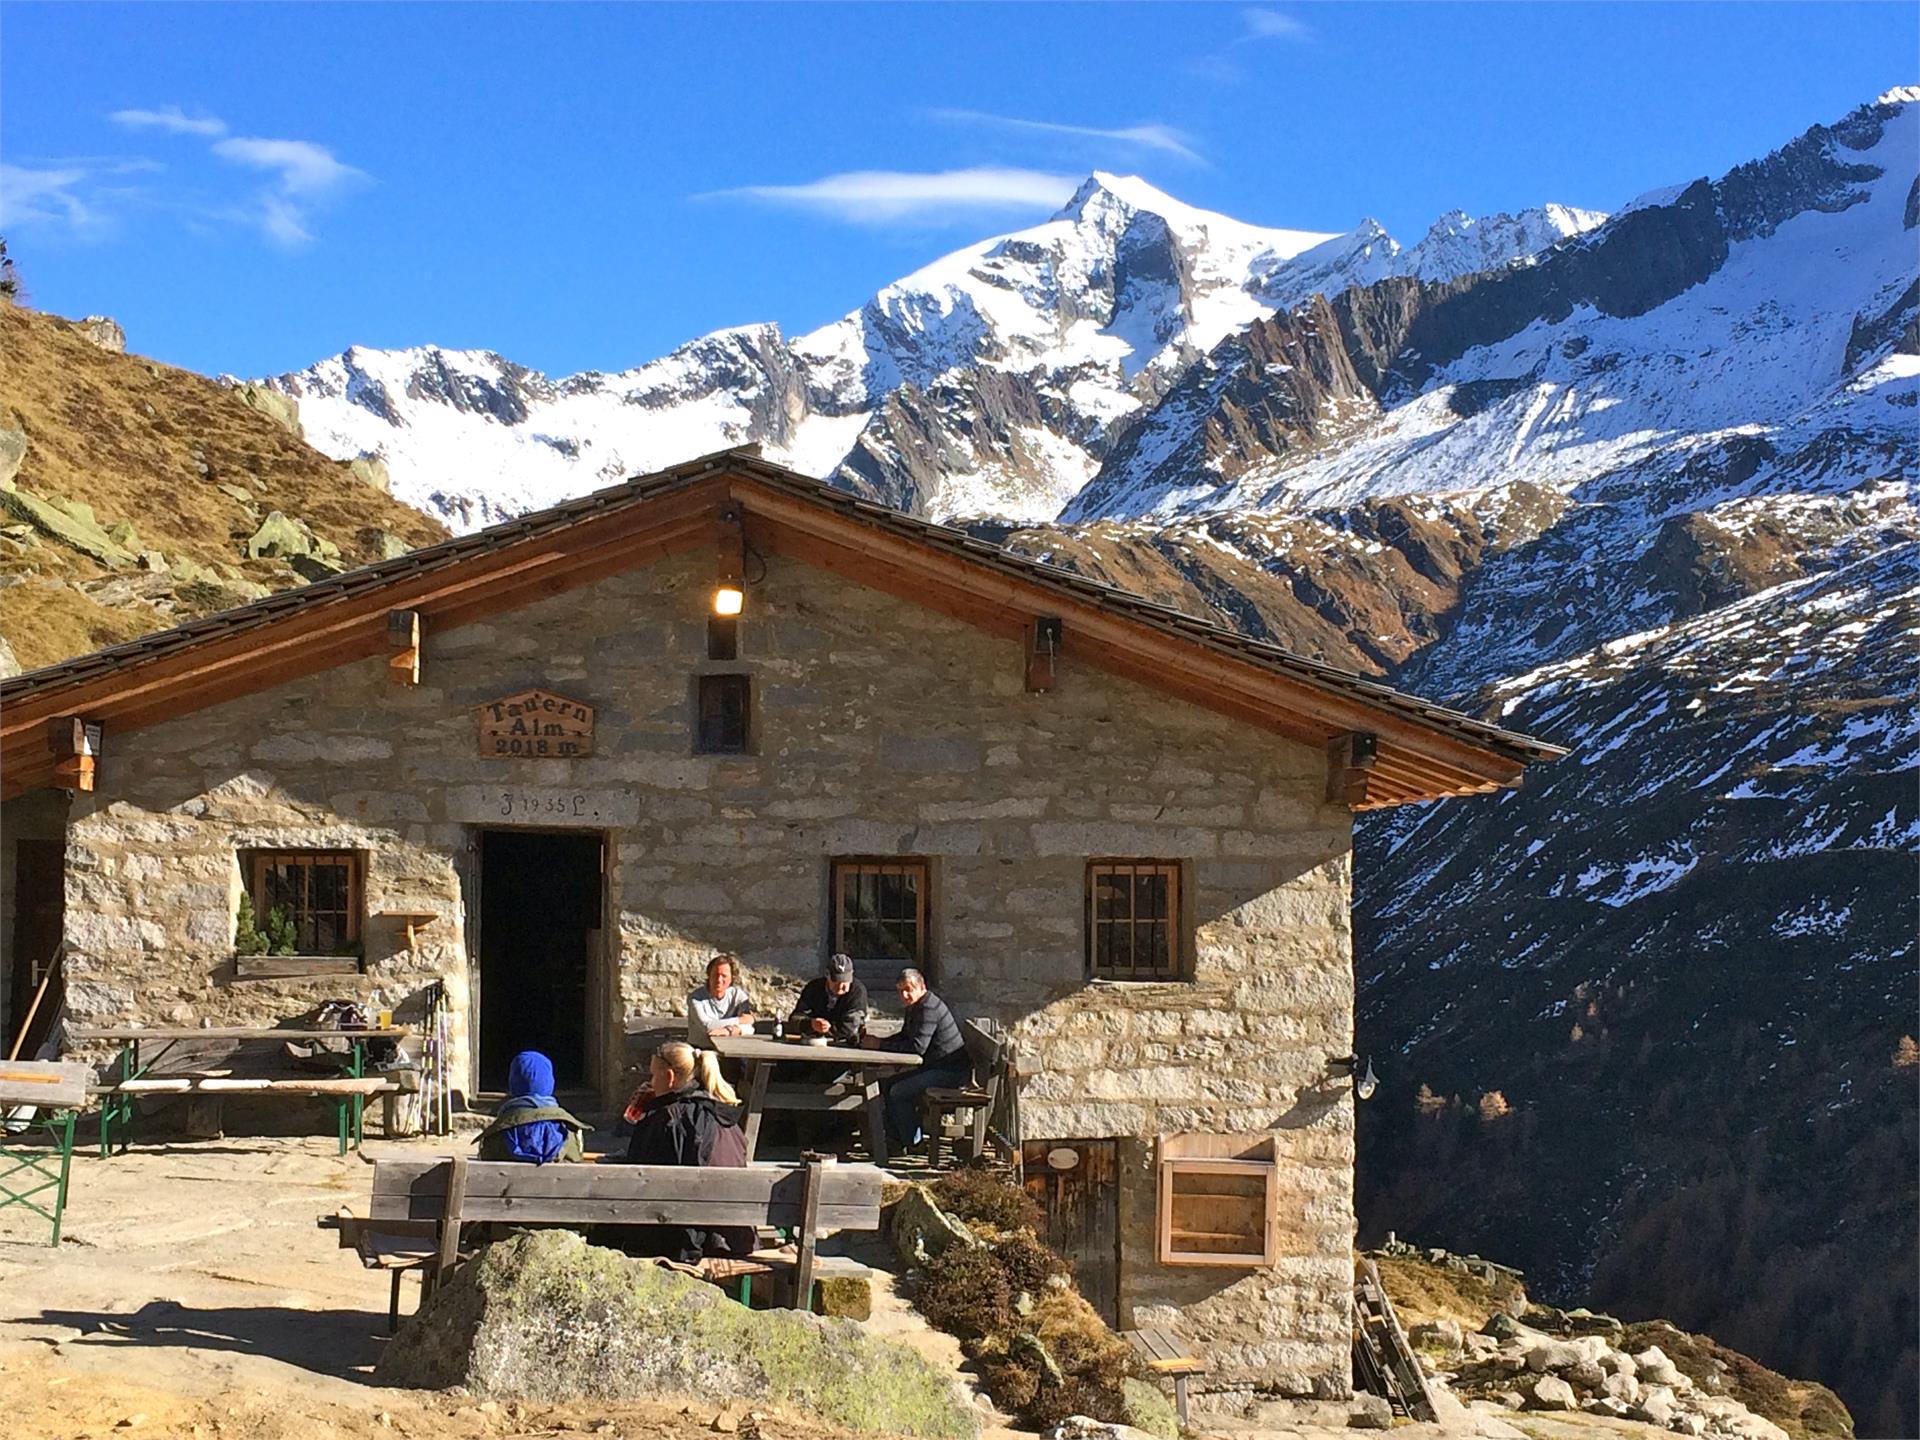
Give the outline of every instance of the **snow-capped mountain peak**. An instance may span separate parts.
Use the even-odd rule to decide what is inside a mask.
[[[938,517],[983,512],[1030,520],[1055,516],[1099,470],[1117,435],[1224,339],[1285,307],[1399,273],[1437,279],[1522,258],[1588,220],[1557,206],[1515,217],[1445,217],[1421,243],[1405,251],[1372,219],[1343,235],[1255,225],[1184,203],[1139,177],[1094,171],[1052,218],[945,254],[885,287],[845,316],[791,339],[772,323],[718,330],[626,371],[550,378],[491,352],[426,346],[380,352],[360,346],[272,383],[301,399],[308,435],[329,453],[383,457],[399,494],[463,527],[486,523],[717,447],[758,441],[772,459]]]

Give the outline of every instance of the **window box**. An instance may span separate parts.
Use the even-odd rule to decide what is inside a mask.
[[[1277,1257],[1277,1168],[1271,1136],[1178,1135],[1163,1137],[1158,1141],[1158,1260],[1164,1265],[1254,1268],[1275,1264]]]
[[[352,955],[289,955],[237,954],[234,958],[236,980],[300,979],[314,977],[358,975],[364,972],[364,962],[360,957]]]

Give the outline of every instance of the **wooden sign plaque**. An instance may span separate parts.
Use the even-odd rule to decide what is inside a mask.
[[[478,706],[480,755],[484,758],[521,759],[574,759],[593,754],[594,706],[537,688],[518,692]]]

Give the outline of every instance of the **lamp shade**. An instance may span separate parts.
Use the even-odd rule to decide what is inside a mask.
[[[741,614],[744,603],[744,591],[736,586],[723,584],[715,589],[713,600],[713,607],[715,615],[723,617],[733,617]]]

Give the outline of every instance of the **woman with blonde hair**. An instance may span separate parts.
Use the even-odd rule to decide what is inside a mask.
[[[739,1099],[717,1072],[717,1057],[679,1040],[663,1043],[649,1060],[652,1097],[646,1104],[630,1138],[626,1160],[642,1164],[741,1167],[747,1165],[746,1142],[733,1108]],[[645,1234],[634,1237],[642,1248],[629,1253],[662,1254],[691,1265],[707,1254],[746,1258],[755,1247],[752,1228],[705,1229],[670,1227],[645,1227]]]

